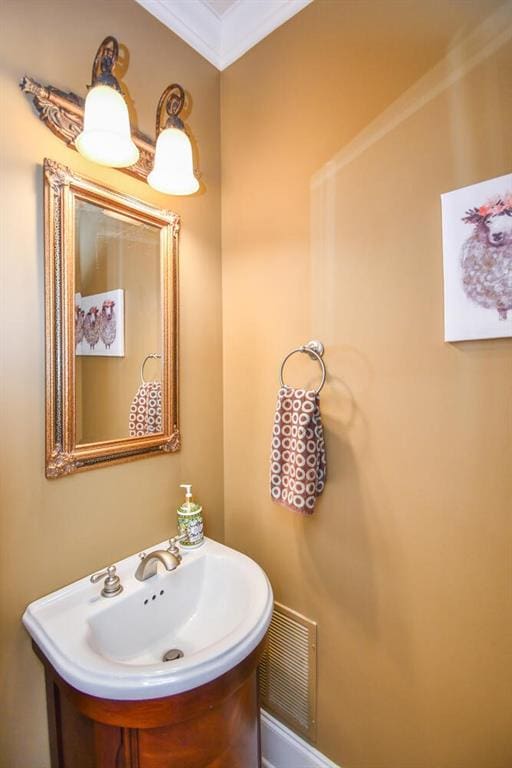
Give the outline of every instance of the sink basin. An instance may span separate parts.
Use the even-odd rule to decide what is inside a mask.
[[[86,577],[30,604],[23,615],[23,623],[36,643],[63,679],[80,691],[99,697],[120,700],[140,700],[163,697],[193,689],[216,678],[234,667],[252,651],[263,638],[270,622],[273,602],[271,586],[263,570],[246,555],[206,538],[204,545],[196,550],[182,552],[182,564],[172,572],[160,571],[142,583],[133,577],[140,559],[135,555],[115,564],[124,589],[119,596],[108,598],[100,597],[101,583],[93,585]],[[183,657],[163,662],[164,655],[172,648],[182,651]],[[167,541],[146,551],[167,548]]]

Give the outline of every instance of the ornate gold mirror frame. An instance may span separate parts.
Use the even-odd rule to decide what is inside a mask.
[[[178,295],[177,272],[179,217],[175,214],[121,194],[74,174],[70,169],[47,158],[44,162],[46,361],[46,477],[57,478],[74,472],[179,450],[180,436],[178,425]],[[140,436],[77,445],[76,428],[75,287],[75,206],[77,201],[84,201],[159,229],[160,245],[160,264],[162,351],[162,433]]]

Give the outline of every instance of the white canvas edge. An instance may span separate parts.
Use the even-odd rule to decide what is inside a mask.
[[[478,331],[469,333],[454,329],[453,324],[447,319],[447,299],[453,288],[446,253],[450,236],[450,229],[447,219],[447,204],[455,195],[480,188],[502,183],[508,179],[512,182],[512,173],[506,173],[491,179],[485,179],[481,181],[445,192],[440,195],[441,207],[442,237],[443,276],[444,296],[444,342],[449,343],[489,340],[512,337],[512,309],[507,320],[498,322],[505,322],[502,333],[498,327],[485,333]],[[484,313],[492,311],[481,308]]]

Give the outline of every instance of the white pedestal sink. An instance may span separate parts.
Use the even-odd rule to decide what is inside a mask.
[[[114,700],[141,700],[159,698],[188,691],[213,680],[234,667],[257,647],[264,636],[271,618],[273,599],[271,586],[263,570],[247,556],[207,538],[203,546],[196,550],[182,551],[183,561],[173,572],[162,571],[142,583],[133,577],[140,559],[136,554],[115,564],[124,589],[119,596],[108,598],[100,597],[101,584],[91,584],[88,576],[30,604],[22,617],[25,627],[54,668],[66,682],[83,693]],[[168,662],[161,661],[169,649],[181,649],[184,657]],[[166,541],[145,552],[167,548]]]

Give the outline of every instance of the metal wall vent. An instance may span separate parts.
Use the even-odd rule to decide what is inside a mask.
[[[266,648],[259,666],[260,705],[301,735],[314,742],[316,737],[316,672],[317,624],[298,613],[276,602],[268,632]]]

